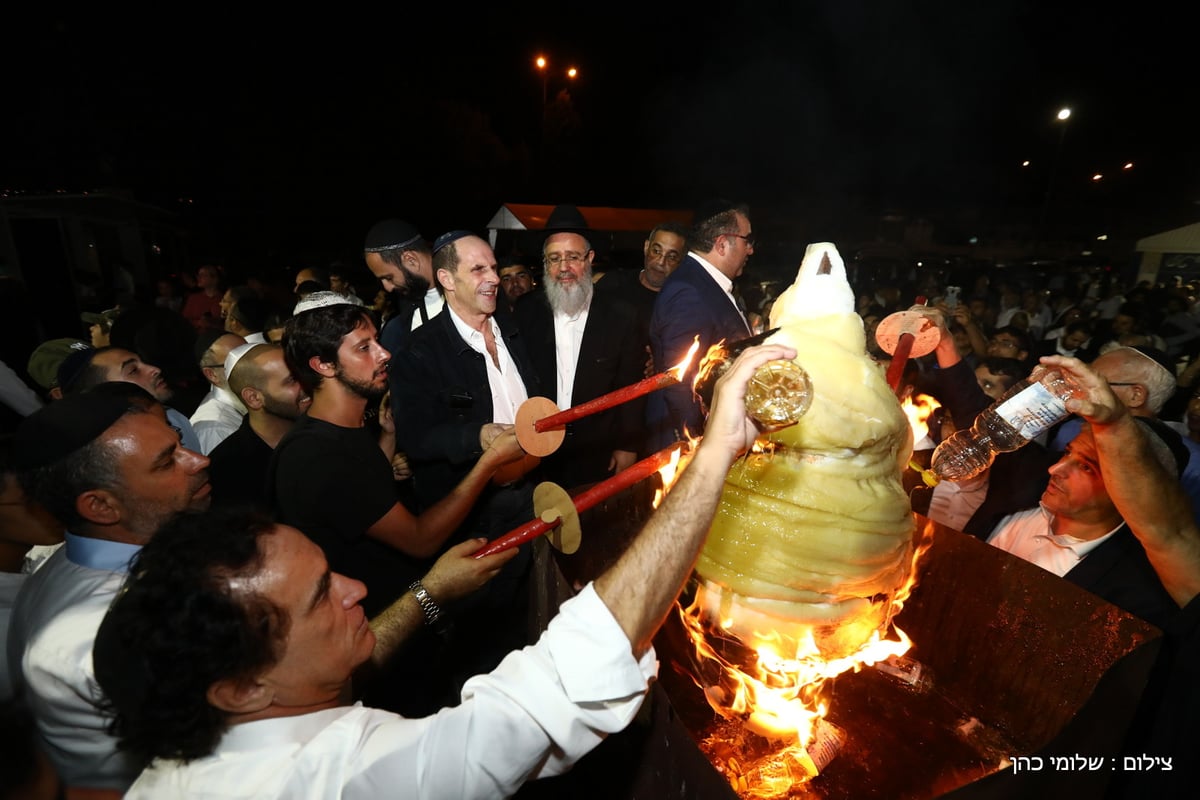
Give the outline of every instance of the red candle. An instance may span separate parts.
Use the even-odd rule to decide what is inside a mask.
[[[897,341],[895,350],[892,354],[892,358],[886,373],[886,381],[895,393],[898,388],[903,372],[911,353],[916,337],[912,332],[905,332],[900,335]],[[925,305],[927,301],[926,296],[916,296],[916,305]]]
[[[573,497],[572,502],[577,512],[582,513],[604,500],[634,485],[655,473],[670,462],[673,455],[684,443],[677,442],[618,473],[612,477]],[[530,522],[499,537],[474,554],[475,558],[492,555],[528,542],[560,525],[560,518],[549,522],[538,519]]]
[[[534,422],[534,430],[539,433],[555,428],[624,403],[646,394],[678,383],[680,379],[669,371],[642,380],[637,383],[627,386]]]

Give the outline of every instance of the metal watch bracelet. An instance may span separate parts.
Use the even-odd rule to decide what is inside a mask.
[[[419,580],[415,580],[409,587],[420,607],[425,618],[426,625],[432,627],[437,623],[441,616],[442,612],[440,608],[432,598]]]

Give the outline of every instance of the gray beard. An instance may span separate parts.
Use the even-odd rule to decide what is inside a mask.
[[[545,292],[552,311],[574,317],[588,307],[593,294],[593,285],[589,275],[585,275],[569,290],[553,278],[545,282]]]

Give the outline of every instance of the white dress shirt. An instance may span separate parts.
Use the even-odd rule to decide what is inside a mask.
[[[67,532],[65,545],[24,583],[15,603],[7,644],[10,670],[33,715],[52,765],[66,785],[124,790],[136,776],[142,764],[116,748],[116,740],[107,733],[109,718],[98,709],[101,693],[93,673],[92,648],[98,627],[123,582],[129,560],[140,550],[138,546],[74,536]]]
[[[731,304],[745,323],[748,336],[751,332],[750,324],[742,310],[738,306],[737,302],[732,293],[733,281],[713,265],[695,252],[689,252],[690,256],[694,258],[705,270],[708,275],[721,287]]]
[[[460,800],[511,796],[527,778],[561,774],[609,734],[623,729],[635,715],[658,665],[652,649],[635,661],[626,636],[590,584],[577,597],[565,603],[537,644],[509,654],[493,672],[470,679],[462,690],[463,703],[422,719],[406,719],[395,714],[354,705],[296,716],[250,722],[234,726],[224,735],[213,755],[186,763],[156,760],[128,791],[127,800],[185,797],[223,798],[442,798]]]
[[[487,349],[482,333],[468,326],[451,308],[450,317],[459,334],[470,348],[483,355],[492,397],[493,423],[514,424],[517,410],[528,397],[527,391],[517,368],[508,351],[498,324],[493,317],[489,317],[486,324],[490,324],[500,364],[498,368]]]
[[[988,539],[988,543],[1062,577],[1089,553],[1113,535],[1125,524],[1119,524],[1103,536],[1092,540],[1083,540],[1068,535],[1054,534],[1051,526],[1055,516],[1040,504],[1037,507],[1006,516],[998,524]]]
[[[564,410],[571,407],[574,383],[581,344],[588,318],[589,308],[585,308],[572,318],[560,312],[553,313],[556,351],[557,392],[556,403],[560,409]]]
[[[202,454],[207,456],[226,438],[240,427],[243,417],[247,412],[244,405],[228,389],[212,386],[209,392],[191,417],[190,421],[202,448]]]

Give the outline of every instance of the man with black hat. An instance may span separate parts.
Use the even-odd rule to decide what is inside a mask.
[[[375,224],[367,233],[364,245],[364,256],[367,267],[381,283],[383,289],[397,296],[396,311],[381,331],[380,342],[389,352],[395,353],[410,332],[426,322],[442,310],[444,303],[434,276],[431,246],[410,223],[397,219],[386,219]]]
[[[657,393],[649,399],[647,411],[656,445],[665,446],[687,432],[696,435],[703,431],[703,416],[691,388],[696,366],[709,347],[721,341],[732,342],[747,338],[752,332],[745,314],[733,292],[733,280],[741,275],[754,249],[755,240],[747,206],[719,199],[698,210],[688,238],[690,250],[683,262],[666,280],[655,304],[650,323],[650,340],[656,370],[667,369],[682,360],[695,338],[699,336],[699,351],[691,369],[680,384]]]
[[[208,459],[180,445],[178,434],[168,425],[162,406],[142,389],[130,383],[108,383],[53,403],[25,420],[15,436],[16,465],[25,492],[66,526],[65,545],[25,582],[14,605],[7,652],[10,668],[36,718],[51,761],[67,786],[124,790],[141,769],[141,762],[117,751],[93,685],[91,649],[96,630],[133,557],[166,520],[184,509],[205,509],[209,502]]]
[[[574,206],[557,206],[548,218],[543,253],[545,291],[519,302],[515,314],[544,391],[563,410],[637,382],[642,376],[645,361],[637,342],[635,311],[602,281],[594,286],[592,279],[593,252],[585,219]],[[544,476],[568,488],[595,482],[631,465],[642,448],[644,403],[636,400],[567,425],[564,442],[556,452],[542,459]]]

